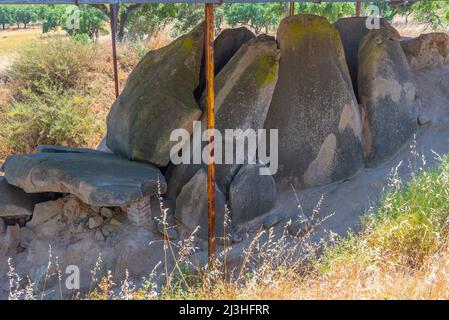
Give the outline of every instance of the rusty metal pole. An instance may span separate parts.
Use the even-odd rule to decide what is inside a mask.
[[[356,0],[356,17],[360,17],[361,13],[361,2],[360,0]]]
[[[115,91],[116,99],[119,95],[119,89],[118,68],[117,60],[116,43],[117,18],[116,6],[117,5],[114,4],[110,5],[110,10],[109,14],[111,31],[112,49],[113,70],[114,74]]]
[[[293,16],[294,14],[294,9],[295,5],[294,1],[290,1],[290,5],[289,16]]]
[[[214,4],[210,3],[205,4],[205,35],[204,39],[205,53],[206,97],[207,128],[210,129],[215,129],[214,96]],[[208,253],[209,261],[212,265],[214,263],[216,250],[215,227],[216,206],[215,199],[215,174],[214,153],[214,149],[212,146],[209,152],[209,163],[207,168],[208,176],[207,188],[208,200]],[[214,137],[209,129],[208,145],[211,146],[214,141]]]

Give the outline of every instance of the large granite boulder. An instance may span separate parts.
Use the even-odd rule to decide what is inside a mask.
[[[410,66],[414,70],[421,69],[427,67],[432,67],[444,64],[449,64],[449,35],[445,33],[431,33],[419,35],[419,37],[408,40],[401,41],[401,44]]]
[[[359,111],[345,59],[344,52],[338,31],[323,17],[300,14],[283,19],[278,30],[277,38],[281,52],[279,78],[273,96],[265,124],[265,129],[278,129],[278,152],[279,168],[275,176],[279,189],[290,189],[292,185],[299,188],[318,186],[349,177],[363,166],[363,160],[361,142],[361,124]]]
[[[60,146],[48,145],[39,145],[35,148],[38,152],[49,153],[103,153],[105,152],[99,150],[87,148],[73,147]]]
[[[85,203],[94,206],[122,206],[138,200],[147,195],[156,193],[159,182],[162,194],[166,191],[166,182],[158,168],[148,164],[129,161],[114,155],[105,153],[39,153],[9,156],[2,167],[8,183],[18,187],[29,193],[50,192],[70,193],[76,196]]]
[[[20,189],[14,186],[10,185],[4,177],[0,177],[0,217],[28,217],[33,214],[34,206],[38,203],[45,201],[45,197],[41,194],[35,194],[27,193]]]
[[[198,226],[200,230],[195,234],[202,239],[207,239],[208,235],[208,205],[207,182],[207,173],[204,169],[200,169],[186,185],[182,188],[181,192],[176,200],[175,218],[179,221],[192,233]],[[226,202],[223,194],[216,185],[215,191],[216,203],[216,224],[215,233],[217,237],[222,238],[224,237],[224,226],[225,208]]]
[[[359,51],[359,63],[358,76],[359,96],[361,105],[363,129],[363,145],[365,161],[368,166],[373,166],[396,153],[400,147],[406,143],[413,135],[417,127],[417,117],[415,107],[415,82],[397,36],[392,38],[391,34],[382,30],[371,30],[362,40]]]
[[[231,137],[234,147],[233,151],[225,148],[226,142],[225,129],[239,129],[243,131],[250,129],[256,131],[263,128],[278,77],[279,63],[279,53],[275,39],[266,35],[261,35],[244,44],[241,48],[217,76],[215,83],[216,92],[215,101],[215,127],[221,134],[223,139],[221,164],[216,164],[216,182],[226,196],[232,179],[242,164],[225,164],[225,153],[232,152],[236,157],[236,147],[237,139]],[[203,114],[203,128],[206,128],[206,115]],[[245,153],[245,163],[252,159],[248,159]],[[201,105],[206,105],[204,98]]]
[[[216,163],[216,183],[227,198],[230,182],[242,164],[225,164],[225,129],[240,129],[244,131],[251,128],[257,133],[257,129],[262,129],[268,110],[278,75],[279,55],[276,42],[273,37],[262,35],[245,43],[220,72],[215,79],[215,127],[221,134],[223,139],[221,164]],[[186,184],[201,167],[201,165],[191,164],[182,164],[169,168],[168,173],[168,193],[172,198],[178,195],[182,186]],[[206,116],[203,113],[202,124],[202,130],[207,129]],[[205,97],[203,96],[201,105],[205,108]],[[236,139],[234,137],[234,150],[226,150],[235,152]],[[206,143],[202,143],[202,148],[206,147]],[[194,146],[197,151],[198,146]]]
[[[107,145],[114,153],[122,155],[132,160],[138,160],[148,162],[161,167],[167,166],[170,161],[170,148],[177,143],[169,140],[172,130],[182,128],[192,132],[192,122],[200,118],[201,111],[194,97],[194,89],[198,87],[204,36],[204,24],[200,24],[189,33],[179,38],[163,48],[148,53],[139,63],[130,75],[123,91],[113,105],[107,119],[108,130],[106,139]]]
[[[238,172],[232,182],[230,187],[229,198],[232,220],[232,224],[236,226],[252,220],[270,211],[275,205],[277,191],[275,182],[273,177],[269,175],[261,175],[259,169],[263,166],[259,165],[244,165]]]
[[[361,40],[366,35],[369,30],[366,25],[367,21],[367,17],[347,17],[338,19],[334,24],[338,31],[339,31],[345,53],[345,57],[351,78],[355,94],[358,96],[358,87],[357,83],[358,69],[358,51]],[[381,29],[386,30],[392,34],[399,34],[388,22],[385,18],[380,18],[379,24]]]
[[[217,75],[244,43],[255,37],[255,36],[251,31],[244,27],[238,27],[240,28],[225,29],[218,35],[214,42],[214,71],[215,75]],[[195,92],[198,99],[200,98],[205,88],[205,63],[203,63],[201,68],[200,79],[200,83],[198,87]]]

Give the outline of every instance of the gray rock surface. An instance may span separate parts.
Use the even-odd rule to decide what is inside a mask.
[[[381,29],[368,32],[361,42],[359,53],[358,85],[363,127],[363,145],[365,161],[368,166],[373,166],[395,154],[413,135],[417,128],[417,116],[415,105],[415,97],[416,91],[414,78],[400,44],[398,35]]]
[[[5,178],[6,177],[0,177],[0,217],[28,216],[31,216],[33,213],[34,207],[37,203],[45,201],[45,199],[42,194],[27,193],[20,189],[15,186],[9,184]]]
[[[418,37],[400,42],[412,70],[417,70],[428,67],[433,67],[445,64],[449,64],[449,35],[445,33],[431,33],[427,34],[422,34]]]
[[[31,154],[9,156],[4,163],[3,168],[7,182],[21,188],[27,192],[54,192],[71,193],[87,204],[95,206],[119,206],[128,204],[152,193],[157,193],[158,180],[163,194],[166,190],[166,185],[164,177],[158,169],[151,165],[143,163],[129,161],[114,155],[105,153],[37,153]]]
[[[230,184],[233,178],[242,164],[229,164],[225,164],[225,152],[232,151],[235,158],[237,138],[231,138],[234,145],[234,150],[226,150],[225,129],[239,129],[243,131],[250,129],[257,133],[258,129],[262,130],[278,77],[279,61],[279,53],[275,39],[266,35],[261,35],[245,43],[216,77],[215,84],[216,93],[215,100],[215,128],[222,134],[223,142],[221,146],[222,150],[221,164],[216,164],[216,182],[227,198]],[[206,118],[203,114],[202,127],[206,129]],[[247,155],[245,153],[245,162],[248,163]],[[206,104],[203,96],[202,105]]]
[[[207,239],[208,231],[208,213],[207,190],[207,173],[201,168],[186,185],[182,189],[176,201],[176,205],[175,218],[183,224],[190,231],[192,231],[199,227],[199,231],[195,234],[202,239]],[[223,193],[216,187],[215,191],[216,201],[216,226],[215,230],[217,238],[218,237],[224,238],[224,216],[226,202]]]
[[[277,192],[276,185],[273,177],[269,175],[260,175],[259,169],[264,166],[258,165],[243,165],[234,178],[230,187],[229,198],[231,213],[232,224],[236,226],[252,220],[263,215],[272,209],[275,204]]]
[[[265,129],[278,129],[278,150],[279,168],[275,177],[278,187],[282,190],[291,190],[291,185],[298,188],[310,187],[327,184],[351,176],[364,165],[361,144],[361,125],[360,114],[345,59],[343,48],[338,31],[323,17],[300,14],[283,19],[277,33],[277,39],[281,52],[279,76],[265,123]]]
[[[251,31],[244,27],[238,27],[240,28],[223,29],[220,33],[216,38],[214,42],[214,74],[217,75],[244,43],[255,37],[255,36]],[[205,69],[204,56],[200,76],[200,83],[198,87],[195,91],[197,98],[200,98],[205,88]]]
[[[336,21],[334,25],[339,32],[345,52],[345,56],[347,64],[356,96],[358,96],[358,86],[357,82],[358,72],[358,50],[363,37],[371,30],[366,27],[367,17],[344,17]],[[386,19],[382,18],[379,21],[381,29],[389,30],[391,33],[398,32],[390,25]]]
[[[175,129],[183,128],[191,132],[193,121],[199,119],[202,113],[196,101],[193,93],[198,84],[203,48],[204,24],[200,24],[189,33],[175,40],[165,47],[150,52],[142,59],[129,76],[124,89],[112,106],[107,118],[107,134],[106,139],[107,145],[114,153],[122,155],[132,160],[138,160],[148,162],[161,167],[167,166],[170,161],[170,149],[177,143],[170,141],[170,134]]]

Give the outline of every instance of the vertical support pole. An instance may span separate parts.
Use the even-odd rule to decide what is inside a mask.
[[[112,46],[112,53],[113,69],[114,75],[115,91],[116,99],[119,95],[119,88],[118,69],[117,58],[116,45],[116,41],[117,19],[117,8],[115,4],[111,4],[113,5],[110,5],[110,13],[109,11],[110,19],[111,34]]]
[[[290,3],[289,16],[293,16],[294,14],[294,9],[295,5],[294,1],[290,1]]]
[[[361,13],[361,0],[356,0],[356,17],[360,17]]]
[[[216,249],[215,228],[216,205],[215,200],[215,175],[214,152],[213,144],[214,140],[214,136],[211,132],[215,127],[214,96],[214,3],[205,4],[205,35],[204,40],[205,54],[206,94],[206,102],[207,126],[209,134],[208,138],[209,152],[209,163],[207,169],[208,175],[207,184],[208,206],[208,253],[209,261],[212,265],[215,258]]]

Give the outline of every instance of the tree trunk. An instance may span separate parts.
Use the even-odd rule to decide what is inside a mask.
[[[129,13],[128,10],[123,10],[120,15],[118,32],[117,36],[117,40],[122,43],[125,35],[125,29],[127,22]]]

